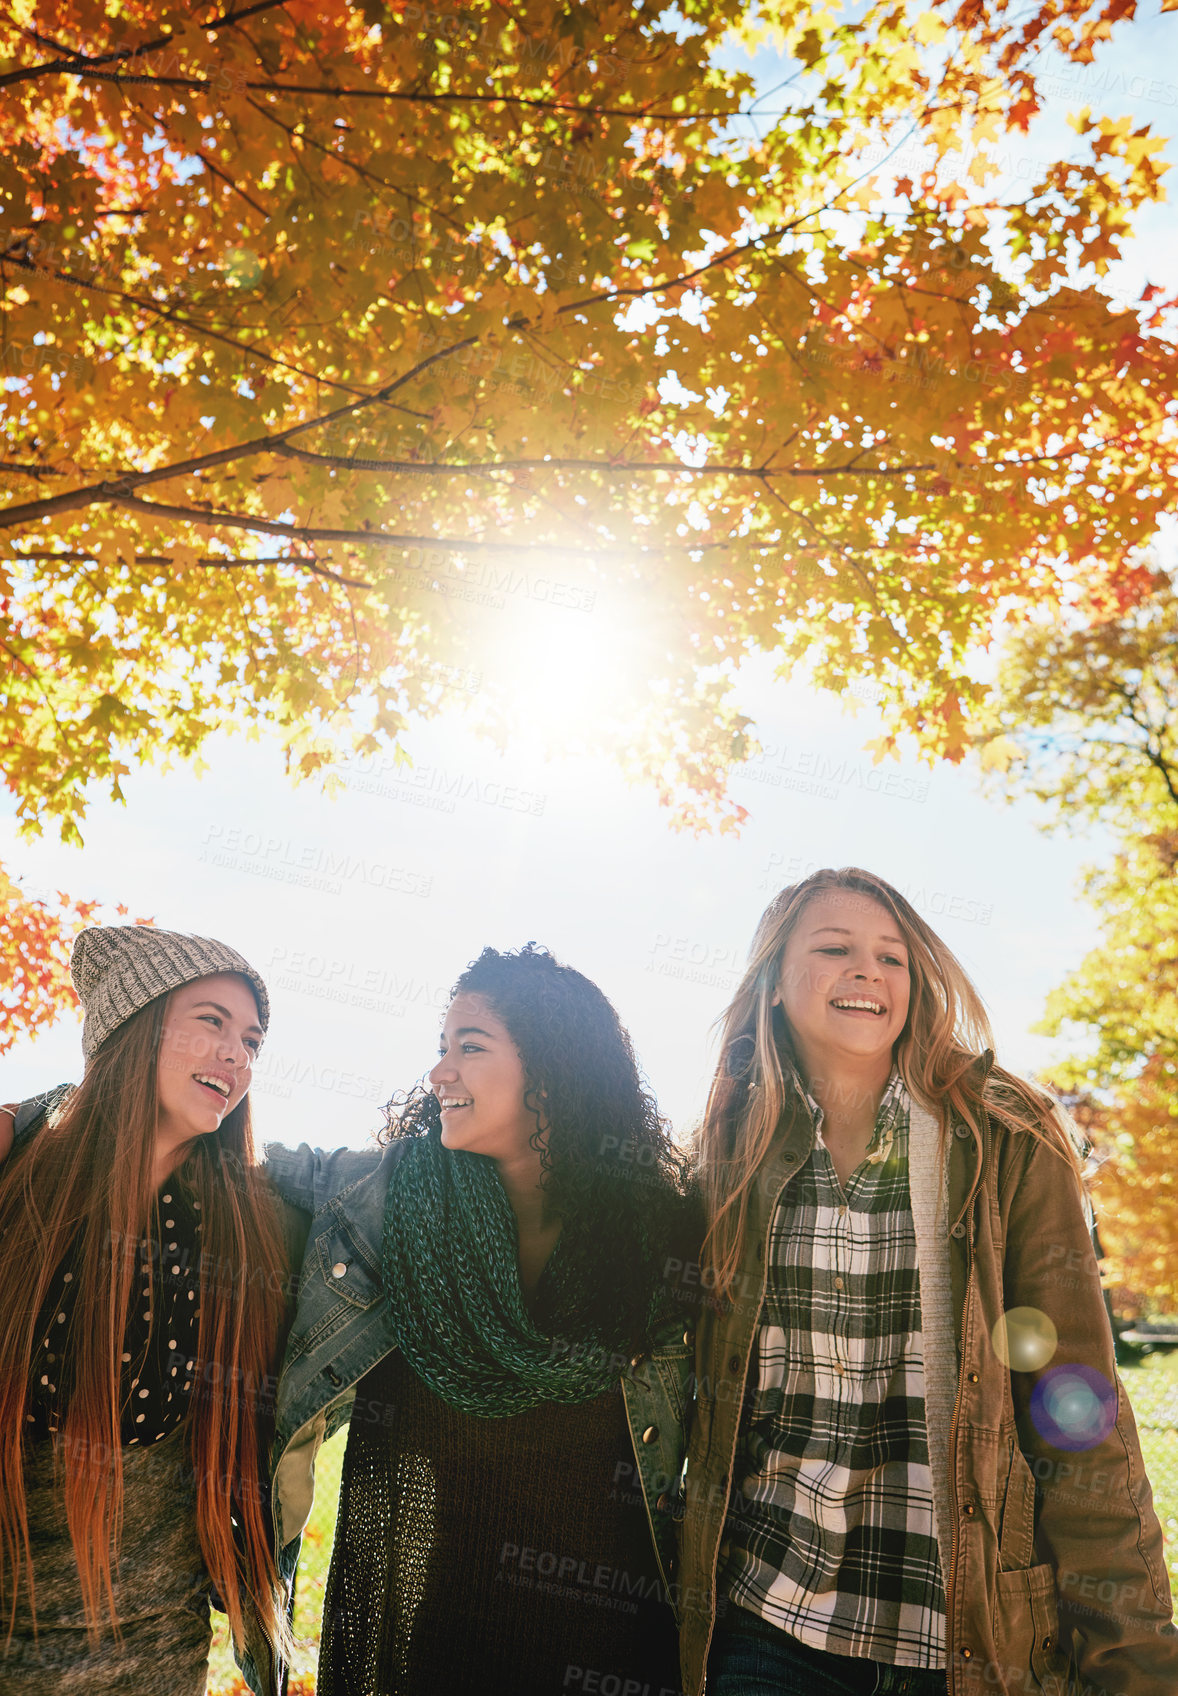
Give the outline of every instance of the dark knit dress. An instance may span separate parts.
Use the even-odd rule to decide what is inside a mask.
[[[131,1305],[122,1354],[122,1461],[124,1502],[120,1560],[111,1572],[121,1637],[104,1628],[97,1641],[88,1635],[65,1509],[64,1480],[76,1462],[61,1433],[69,1396],[73,1339],[85,1318],[75,1312],[76,1281],[70,1260],[59,1269],[43,1312],[28,1415],[25,1490],[35,1580],[36,1632],[25,1584],[18,1594],[15,1631],[7,1645],[0,1631],[0,1696],[199,1696],[205,1688],[210,1641],[209,1582],[196,1531],[195,1486],[188,1451],[187,1415],[194,1375],[199,1308],[200,1208],[173,1179],[157,1195],[157,1217],[144,1239],[125,1245],[136,1260]]]
[[[668,1696],[679,1690],[676,1632],[658,1575],[620,1387],[571,1407],[550,1402],[509,1418],[479,1418],[454,1410],[428,1389],[398,1352],[383,1359],[359,1384],[345,1457],[335,1543],[326,1596],[318,1685],[320,1696],[555,1696],[587,1687]]]

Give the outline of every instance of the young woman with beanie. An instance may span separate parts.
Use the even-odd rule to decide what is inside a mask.
[[[722,1051],[698,1145],[709,1223],[703,1279],[712,1299],[698,1326],[698,1399],[689,1449],[681,1565],[683,1670],[688,1695],[739,1696],[904,1692],[908,1696],[1156,1695],[1178,1689],[1178,1650],[1161,1539],[1132,1418],[1119,1383],[1071,1135],[1054,1101],[994,1063],[981,999],[948,948],[892,886],[856,868],[820,872],[780,892],[761,918],[746,973],[723,1019]]]
[[[285,1325],[289,1258],[302,1249],[255,1162],[246,1091],[270,1014],[265,984],[246,960],[221,942],[148,927],[120,926],[84,929],[74,947],[70,972],[85,1014],[83,1082],[23,1107],[15,1116],[16,1149],[0,1168],[0,1646],[0,1694],[55,1696],[123,1690],[142,1696],[197,1696],[206,1686],[211,1585],[264,1689],[276,1691],[274,1644],[282,1639],[283,1606],[271,1541],[263,1459],[272,1426],[274,1375]],[[52,1108],[36,1138],[22,1138]],[[11,1146],[14,1116],[0,1118]]]
[[[671,1597],[678,1593],[670,1548],[693,1320],[677,1284],[699,1247],[680,1160],[638,1075],[629,1040],[608,1000],[586,977],[530,946],[515,954],[487,949],[457,981],[429,1082],[390,1113],[381,1153],[267,1149],[269,1172],[281,1195],[313,1216],[297,1312],[281,1380],[273,1500],[285,1565],[292,1566],[310,1503],[318,1444],[351,1417],[320,1652],[320,1696],[530,1696],[612,1690],[671,1696],[679,1687]]]

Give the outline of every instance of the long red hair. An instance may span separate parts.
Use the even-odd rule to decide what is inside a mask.
[[[68,1255],[78,1287],[69,1331],[70,1391],[59,1436],[65,1457],[65,1506],[88,1624],[96,1635],[105,1616],[118,1629],[111,1577],[120,1542],[123,1489],[120,1428],[121,1357],[136,1261],[135,1252],[156,1207],[153,1168],[157,1115],[157,1061],[168,999],[162,995],[127,1019],[102,1045],[61,1114],[0,1170],[0,1522],[0,1598],[11,1637],[20,1586],[25,1585],[35,1618],[35,1596],[23,1472],[24,1433],[40,1318],[58,1270]],[[212,1135],[199,1137],[175,1177],[189,1186],[201,1209],[200,1322],[189,1422],[189,1456],[195,1475],[197,1527],[205,1563],[240,1643],[250,1606],[273,1642],[282,1641],[283,1617],[266,1504],[264,1461],[288,1276],[277,1202],[256,1163],[247,1096]]]

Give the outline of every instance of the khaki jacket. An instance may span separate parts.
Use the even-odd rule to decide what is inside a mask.
[[[981,1184],[969,1204],[980,1158],[972,1135],[962,1125],[949,1140],[946,1250],[951,1274],[957,1397],[947,1444],[949,1525],[938,1527],[946,1571],[948,1692],[950,1696],[1170,1696],[1178,1692],[1178,1653],[1162,1539],[1129,1405],[1115,1372],[1113,1344],[1089,1231],[1073,1176],[1050,1148],[992,1116],[982,1124]],[[735,1469],[741,1410],[765,1287],[766,1240],[779,1196],[810,1152],[808,1126],[781,1133],[760,1174],[751,1208],[745,1261],[727,1312],[704,1311],[697,1330],[698,1399],[690,1437],[679,1577],[684,1690],[700,1696],[717,1609],[716,1580],[731,1475]],[[1116,1424],[1092,1447],[1071,1452],[1054,1447],[1038,1433],[1031,1411],[1031,1393],[1044,1372],[1065,1363],[1095,1369],[1118,1393]],[[1052,1319],[1060,1339],[1053,1359],[1038,1372],[1011,1372],[997,1358],[990,1339],[1005,1310],[1035,1307]]]

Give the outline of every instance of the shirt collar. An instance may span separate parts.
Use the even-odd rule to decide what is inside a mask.
[[[910,1099],[898,1068],[894,1064],[878,1108],[873,1135],[864,1158],[869,1164],[881,1164],[891,1156],[898,1132],[906,1125]],[[792,1058],[784,1056],[784,1075],[806,1107],[816,1140],[822,1135],[823,1111],[808,1089]]]
[[[883,1164],[892,1153],[897,1137],[906,1126],[909,1106],[909,1096],[898,1069],[894,1065],[877,1112],[874,1134],[865,1156],[868,1163]]]

